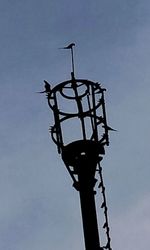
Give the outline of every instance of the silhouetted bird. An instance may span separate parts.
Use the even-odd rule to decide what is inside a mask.
[[[49,83],[45,80],[44,81],[45,84],[44,88],[45,86],[45,91],[46,93],[50,93],[51,91],[51,87]]]
[[[58,49],[72,49],[73,46],[75,46],[75,43],[72,43],[68,45],[68,46],[60,48]]]
[[[51,91],[51,87],[49,83],[45,80],[44,79],[45,86],[44,84],[45,90],[44,91],[36,92],[39,93],[50,93]]]
[[[118,131],[106,125],[103,125],[102,127],[108,130],[113,131]]]

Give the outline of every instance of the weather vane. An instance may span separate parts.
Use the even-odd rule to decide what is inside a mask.
[[[75,43],[72,43],[67,46],[59,49],[67,49],[71,50],[71,59],[72,65],[72,69],[73,75],[75,73],[74,70],[75,70],[74,67],[74,57],[73,48],[75,45]]]
[[[39,93],[46,93],[49,107],[52,109],[54,117],[54,125],[50,126],[50,131],[52,139],[57,146],[58,152],[61,156],[64,163],[72,179],[74,188],[79,192],[81,207],[83,226],[85,245],[85,250],[103,250],[105,249],[112,250],[111,245],[110,230],[108,222],[108,208],[106,202],[105,188],[102,173],[102,168],[100,164],[105,153],[105,146],[109,146],[109,131],[113,129],[107,125],[105,102],[104,93],[106,89],[102,87],[100,83],[85,79],[76,79],[74,69],[74,50],[75,43],[72,43],[67,46],[60,49],[71,49],[71,58],[72,66],[71,79],[58,84],[53,88],[51,88],[50,84],[44,80],[45,86],[45,90]],[[100,195],[101,206],[100,204],[101,215],[104,221],[103,224],[98,226],[98,222],[95,197],[98,192]],[[72,134],[78,138],[72,140]],[[72,125],[69,123],[73,121]]]

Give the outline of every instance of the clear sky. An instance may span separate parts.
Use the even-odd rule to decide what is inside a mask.
[[[48,80],[54,86],[61,81],[70,79],[70,57],[68,52],[57,49],[75,41],[76,77],[102,82],[103,86],[107,88],[106,97],[107,112],[109,124],[119,131],[110,135],[110,145],[107,151],[102,164],[106,186],[113,250],[136,250],[149,249],[150,241],[149,237],[150,231],[150,154],[149,147],[150,135],[149,131],[150,125],[150,69],[150,2],[146,0],[76,0],[25,0],[0,0],[0,133],[0,250],[49,250],[84,249],[83,237],[78,193],[72,188],[72,183],[66,170],[48,133],[49,126],[52,122],[52,114],[48,108],[45,96],[35,93],[43,89],[43,79]]]

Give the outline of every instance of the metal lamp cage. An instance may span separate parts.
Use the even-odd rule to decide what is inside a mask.
[[[68,145],[74,141],[80,141],[84,142],[91,141],[103,145],[109,145],[108,130],[105,107],[104,93],[107,89],[102,88],[100,84],[96,82],[96,83],[89,80],[81,79],[75,79],[72,73],[72,79],[61,83],[54,87],[47,95],[49,107],[53,110],[54,116],[54,125],[50,129],[51,136],[54,142],[57,146],[59,153],[62,153],[63,148]]]

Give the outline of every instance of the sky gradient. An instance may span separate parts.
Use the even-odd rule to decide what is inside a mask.
[[[78,193],[73,189],[71,180],[48,133],[49,125],[53,123],[52,113],[49,109],[44,95],[39,95],[35,92],[43,90],[43,79],[47,80],[54,86],[60,82],[70,79],[70,54],[66,51],[61,51],[57,49],[72,42],[76,42],[75,53],[75,71],[77,77],[101,82],[106,89],[106,105],[109,125],[119,131],[110,135],[110,144],[102,163],[109,210],[112,244],[113,250],[137,250],[148,249],[150,244],[150,184],[149,180],[150,172],[150,154],[149,147],[150,135],[149,131],[150,125],[149,109],[150,105],[150,31],[150,4],[148,0],[113,1],[107,0],[80,0],[75,1],[69,0],[32,0],[21,1],[0,0],[0,50],[1,54],[0,67],[0,139],[0,250],[49,250],[84,249],[83,237]]]

